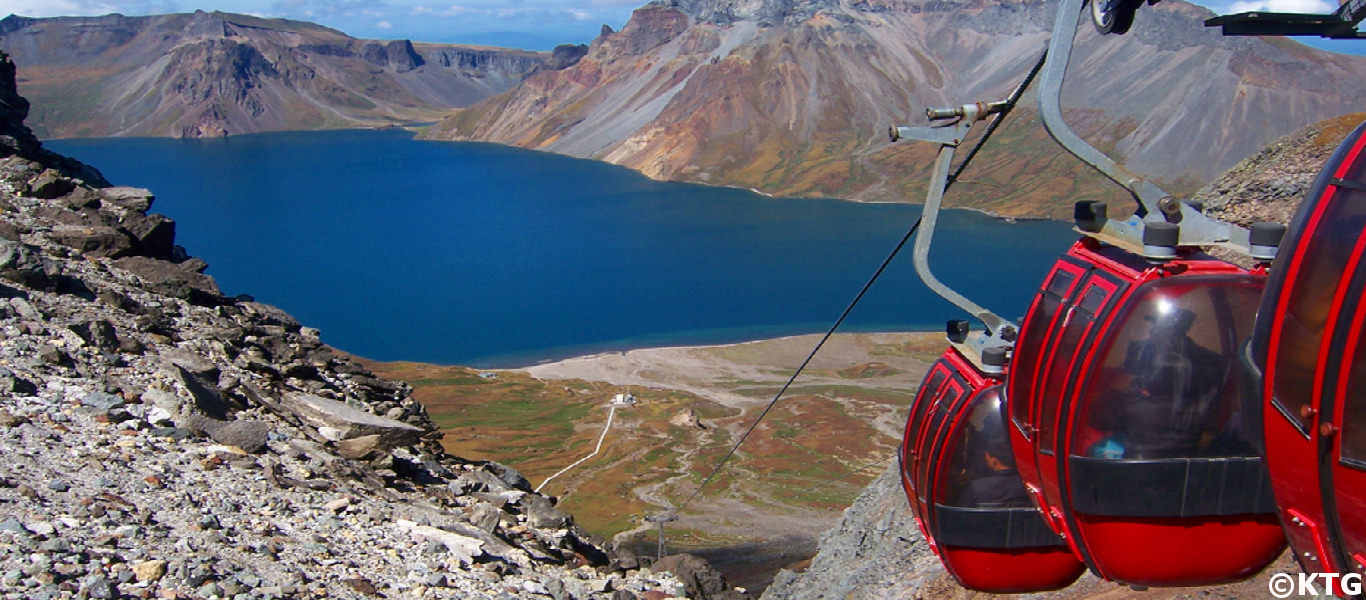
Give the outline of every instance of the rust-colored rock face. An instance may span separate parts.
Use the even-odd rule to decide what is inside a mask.
[[[620,32],[604,31],[577,66],[535,75],[506,93],[452,114],[427,134],[435,138],[500,142],[619,163],[654,177],[750,187],[777,194],[834,196],[862,200],[921,201],[932,149],[908,141],[889,146],[882,133],[891,124],[919,124],[924,106],[1000,98],[1017,82],[1043,49],[1056,4],[1037,0],[892,1],[752,0],[667,0],[642,7]],[[1100,38],[1087,26],[1081,33],[1064,99],[1069,121],[1087,140],[1179,193],[1188,193],[1274,138],[1319,120],[1357,110],[1366,94],[1366,58],[1324,53],[1287,41],[1224,37],[1200,24],[1209,11],[1175,0],[1142,10],[1130,34]],[[1123,206],[1132,202],[1056,147],[1038,125],[1032,94],[948,200],[1003,214],[1066,217],[1074,199],[1101,199]]]

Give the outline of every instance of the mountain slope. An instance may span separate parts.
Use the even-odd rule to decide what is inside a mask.
[[[603,34],[577,65],[559,72],[536,74],[506,93],[457,112],[428,133],[433,138],[492,141],[605,160],[635,168],[650,176],[752,187],[777,194],[826,195],[872,200],[919,199],[931,149],[911,142],[889,146],[881,132],[890,124],[915,124],[925,106],[998,98],[1008,92],[1042,51],[1056,4],[1035,0],[840,0],[659,0],[639,9],[622,31]],[[1063,100],[1074,128],[1103,149],[1118,153],[1133,168],[1189,191],[1270,140],[1310,122],[1356,110],[1366,93],[1366,58],[1322,53],[1292,42],[1225,38],[1201,25],[1206,10],[1174,0],[1143,11],[1131,34],[1101,39],[1087,26],[1082,33]],[[983,183],[968,204],[1014,214],[1067,214],[1073,199],[1104,193],[1071,157],[1063,158],[1031,117],[1032,96],[1006,133],[1012,143],[998,146],[972,177]]]
[[[579,53],[571,46],[552,54],[451,45],[415,44],[406,40],[384,42],[353,39],[338,31],[308,23],[231,14],[200,12],[142,17],[119,16],[37,19],[11,16],[0,21],[0,44],[21,67],[20,90],[35,102],[31,125],[42,137],[129,135],[199,137],[276,130],[383,125],[436,118],[450,108],[467,105],[509,88],[531,72],[570,65]]]
[[[685,586],[673,576],[618,568],[549,497],[534,493],[518,472],[497,463],[461,459],[442,451],[435,426],[408,386],[376,377],[352,358],[323,345],[319,333],[275,307],[222,295],[200,261],[175,244],[175,222],[148,211],[154,199],[148,190],[111,186],[93,169],[43,150],[22,122],[29,103],[14,93],[14,62],[0,54],[0,437],[0,598],[594,598],[662,598],[680,595]]]

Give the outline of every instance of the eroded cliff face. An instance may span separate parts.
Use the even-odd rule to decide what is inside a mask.
[[[198,12],[191,14],[34,19],[12,16],[0,21],[0,44],[22,68],[21,89],[36,102],[30,124],[43,137],[130,135],[200,137],[278,130],[387,125],[436,119],[452,108],[465,106],[503,91],[535,71],[573,65],[573,51],[552,54],[452,45],[416,44],[407,40],[383,41],[357,40],[337,31],[307,23],[230,14]]]
[[[604,32],[577,65],[562,71],[536,74],[508,92],[453,114],[428,133],[433,138],[492,141],[611,161],[652,176],[751,187],[776,194],[828,195],[854,199],[920,201],[932,148],[907,141],[890,146],[882,133],[891,124],[917,124],[925,106],[1000,98],[1014,86],[1044,48],[1055,4],[1041,1],[753,0],[660,0],[640,8],[620,32]],[[1366,94],[1366,58],[1327,54],[1285,40],[1227,39],[1200,24],[1208,11],[1179,1],[1144,9],[1130,35],[1101,38],[1084,26],[1064,97],[1069,120],[1081,134],[1134,169],[1187,193],[1271,140],[1308,123],[1352,111]],[[1031,94],[1016,116],[949,201],[1008,214],[1066,216],[1077,199],[1126,200],[1057,147],[1037,125]]]

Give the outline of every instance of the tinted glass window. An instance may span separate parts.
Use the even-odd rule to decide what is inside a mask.
[[[955,431],[945,450],[942,484],[936,490],[936,503],[971,508],[1030,507],[1031,502],[1016,470],[1005,426],[1001,401],[1000,386],[993,386],[980,392],[963,407],[967,414],[964,421]]]
[[[917,481],[921,486],[916,490],[923,500],[927,492],[923,484],[929,483],[934,467],[933,462],[938,459],[931,451],[937,446],[942,446],[940,442],[947,426],[954,408],[964,399],[968,391],[958,384],[958,380],[952,380],[945,387],[945,392],[943,396],[934,408],[932,415],[926,423],[928,436],[922,446],[922,451],[919,462],[916,467]]]
[[[1357,337],[1351,356],[1351,364],[1344,367],[1348,370],[1342,375],[1347,377],[1344,401],[1341,443],[1341,457],[1344,463],[1358,469],[1366,470],[1366,331],[1361,331],[1366,325],[1363,321],[1362,309],[1358,306],[1355,311],[1350,302],[1340,320],[1341,324],[1355,328]],[[1366,191],[1351,190],[1343,196],[1345,200],[1366,205]],[[1354,279],[1359,280],[1366,276],[1366,265],[1358,263]],[[1357,182],[1366,177],[1366,160],[1356,170]],[[1358,236],[1366,236],[1366,231],[1358,231]],[[1352,242],[1344,239],[1337,242],[1344,244]]]
[[[1225,277],[1174,277],[1149,283],[1135,293],[1134,299],[1119,317],[1110,336],[1097,355],[1102,357],[1082,397],[1081,416],[1070,440],[1073,455],[1118,459],[1144,459],[1186,456],[1239,456],[1252,452],[1245,440],[1261,432],[1241,432],[1236,411],[1242,408],[1242,365],[1236,354],[1251,331],[1262,282],[1249,276]]]
[[[944,368],[944,363],[940,361],[931,366],[931,374],[922,385],[918,392],[909,417],[903,440],[903,467],[908,480],[915,482],[913,465],[917,462],[917,449],[916,444],[920,431],[920,424],[933,402],[938,396],[947,377]]]
[[[1358,338],[1348,378],[1343,416],[1341,444],[1341,456],[1345,463],[1356,468],[1366,470],[1366,335]]]
[[[1356,239],[1366,222],[1366,197],[1359,191],[1330,186],[1332,204],[1327,208],[1308,242],[1303,246],[1294,280],[1287,283],[1284,293],[1289,295],[1279,316],[1280,337],[1274,364],[1268,370],[1268,376],[1274,375],[1272,399],[1279,409],[1303,431],[1308,431],[1312,419],[1301,417],[1302,407],[1311,406],[1315,371],[1327,319],[1340,277],[1345,269]],[[1365,165],[1358,165],[1346,179],[1360,181]]]
[[[1076,274],[1058,267],[1040,293],[1026,328],[1021,334],[1012,362],[1012,372],[1024,374],[1020,378],[1010,377],[1011,415],[1017,423],[1023,425],[1029,422],[1033,376],[1036,372],[1050,330],[1053,326],[1060,307],[1076,279]]]
[[[1070,383],[1074,382],[1073,367],[1078,359],[1076,355],[1083,339],[1094,319],[1094,314],[1079,307],[1074,309],[1049,361],[1043,385],[1038,391],[1040,408],[1037,419],[1040,451],[1053,452],[1056,444],[1055,430],[1060,407]],[[1091,284],[1082,295],[1084,302],[1098,306],[1103,303],[1106,294],[1103,288]],[[1099,303],[1092,298],[1099,297]]]

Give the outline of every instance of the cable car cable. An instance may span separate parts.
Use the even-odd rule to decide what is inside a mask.
[[[945,190],[954,183],[968,165],[980,151],[986,142],[994,133],[1004,118],[1013,108],[1046,63],[1047,55],[1047,50],[1045,50],[1023,80],[1002,103],[1001,109],[995,113],[981,136],[968,152],[955,170],[948,176]]]
[[[813,359],[816,354],[837,329],[920,227],[923,217],[916,220],[841,314],[819,341],[801,364],[749,427],[696,489],[676,508],[664,512],[655,518],[661,523],[665,520],[670,520],[685,509],[714,479],[762,421]],[[945,181],[943,192],[951,188],[957,175],[963,171],[996,130],[998,125],[1014,108],[1018,100],[1045,64],[1047,54],[1046,50],[1020,84],[1012,92],[1006,101],[999,103],[995,108],[995,116],[975,145],[949,179]]]
[[[795,380],[805,369],[825,342],[829,339],[892,261],[919,228],[922,219],[918,218],[850,303],[839,317],[823,336],[806,358],[740,438],[692,494],[677,508],[669,512],[676,514],[682,511],[714,478],[781,398]]]

